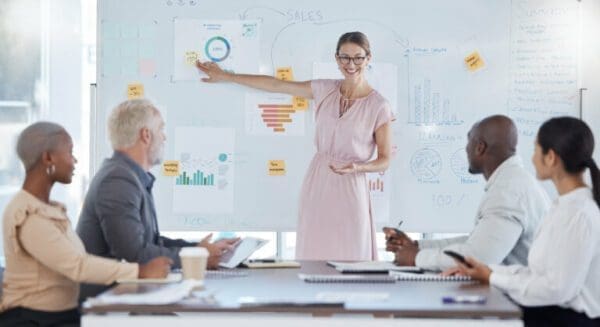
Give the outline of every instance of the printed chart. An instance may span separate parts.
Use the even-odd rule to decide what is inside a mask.
[[[245,124],[247,133],[251,135],[291,135],[300,136],[304,135],[305,117],[304,110],[295,109],[293,105],[291,96],[283,94],[255,93],[246,93],[246,119]]]
[[[234,140],[235,136],[234,129],[226,128],[210,128],[178,127],[175,132],[175,156],[180,162],[180,171],[174,180],[173,203],[173,212],[182,214],[233,213],[234,166],[233,162]],[[215,142],[218,138],[219,142]]]
[[[238,21],[234,20],[211,21],[195,19],[174,19],[174,67],[173,80],[177,81],[188,80],[197,80],[202,76],[195,67],[195,63],[198,59],[203,62],[210,61],[217,63],[222,69],[240,73],[258,73],[260,60],[259,53],[259,22],[247,20]]]

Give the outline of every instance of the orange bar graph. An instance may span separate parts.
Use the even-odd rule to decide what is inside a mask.
[[[291,109],[281,109],[283,110],[275,109],[263,109],[263,113],[267,114],[274,113],[295,113],[296,111],[297,110]]]
[[[266,118],[289,118],[289,114],[262,114],[261,117]]]
[[[292,119],[290,118],[272,118],[266,119],[266,118],[262,120],[266,123],[280,122],[284,122],[291,123],[292,121]]]
[[[261,109],[293,109],[293,105],[292,104],[288,105],[282,104],[260,104],[257,106]]]
[[[261,118],[268,128],[273,128],[273,131],[278,133],[285,132],[285,128],[283,126],[284,123],[292,123],[292,118],[289,116],[297,111],[293,109],[293,104],[258,104],[258,109],[262,110]]]

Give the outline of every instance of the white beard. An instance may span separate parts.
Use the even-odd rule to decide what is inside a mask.
[[[164,153],[164,143],[159,143],[155,137],[154,140],[149,150],[149,160],[152,166],[158,165],[159,164],[163,161]]]

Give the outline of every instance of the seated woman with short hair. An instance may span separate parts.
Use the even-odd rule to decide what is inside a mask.
[[[17,151],[26,171],[26,177],[22,188],[6,207],[3,218],[4,253],[6,260],[2,298],[0,304],[0,326],[35,326],[78,325],[80,316],[77,307],[77,302],[80,282],[110,284],[119,279],[146,278],[163,278],[169,273],[171,261],[167,257],[160,257],[141,265],[102,258],[87,254],[80,239],[72,229],[63,204],[49,200],[54,182],[65,184],[71,183],[76,160],[72,153],[73,141],[64,128],[54,123],[40,122],[28,127],[20,134],[17,145]]]

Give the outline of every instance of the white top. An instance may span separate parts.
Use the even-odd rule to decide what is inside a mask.
[[[536,306],[557,305],[584,313],[591,318],[600,318],[600,211],[589,188],[580,188],[559,197],[553,204],[537,232],[529,254],[529,265],[491,266],[493,272],[490,277],[490,283],[506,292],[512,298],[520,304],[526,306]]]
[[[415,260],[417,266],[425,269],[442,270],[455,266],[454,260],[442,252],[447,249],[455,251],[464,255],[472,256],[487,264],[521,264],[526,265],[529,249],[539,222],[550,206],[550,201],[547,194],[538,181],[523,167],[520,157],[512,156],[503,162],[491,175],[485,187],[485,192],[477,211],[474,228],[468,236],[437,240],[422,240],[418,242],[420,250]]]

